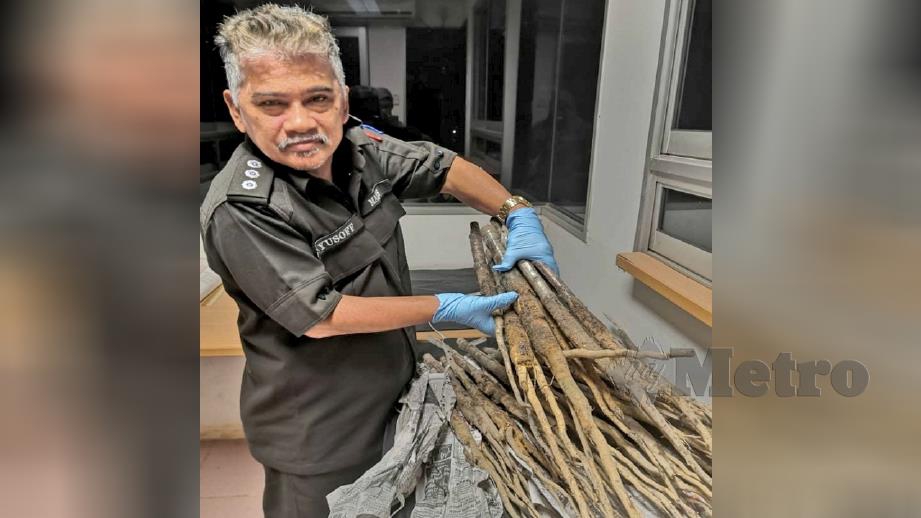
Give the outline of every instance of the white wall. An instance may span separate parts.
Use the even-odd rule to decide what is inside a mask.
[[[481,226],[489,222],[489,216],[477,214],[455,214],[453,215],[408,215],[401,219],[407,254],[407,261],[410,269],[451,269],[472,267],[472,259],[468,239],[470,221],[477,221]]]
[[[393,114],[397,116],[402,122],[406,123],[406,32],[404,27],[380,26],[368,26],[367,30],[369,65],[369,86],[387,88],[393,94],[394,100]]]
[[[210,357],[200,359],[200,437],[204,439],[231,439],[244,437],[240,415],[240,391],[245,361],[243,357]]]
[[[564,279],[597,315],[607,314],[625,328],[639,346],[646,337],[655,338],[662,347],[694,347],[702,358],[711,342],[711,330],[615,266],[617,253],[633,250],[647,150],[665,4],[665,0],[609,0],[606,20],[588,205],[587,235],[585,243],[545,217],[544,224],[553,245]]]

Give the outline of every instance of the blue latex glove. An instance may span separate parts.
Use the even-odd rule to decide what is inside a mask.
[[[498,309],[504,309],[513,303],[519,295],[514,292],[506,292],[493,296],[466,295],[458,293],[444,293],[435,295],[439,301],[439,306],[431,322],[439,322],[446,321],[460,323],[474,327],[486,334],[492,336],[496,333],[492,312]]]
[[[554,257],[552,248],[544,233],[542,225],[536,212],[531,208],[525,207],[512,212],[507,216],[506,224],[509,230],[506,250],[501,263],[493,266],[494,270],[502,272],[511,270],[519,260],[541,261],[546,264],[559,276],[559,269]]]

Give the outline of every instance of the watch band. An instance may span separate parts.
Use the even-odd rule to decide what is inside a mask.
[[[518,205],[523,205],[526,207],[532,207],[531,203],[521,196],[514,195],[507,199],[500,207],[497,217],[500,221],[505,222],[512,208]]]

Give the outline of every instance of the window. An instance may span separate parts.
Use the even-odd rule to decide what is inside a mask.
[[[543,206],[547,215],[575,235],[584,235],[586,206],[593,141],[606,2],[595,0],[476,0],[470,9],[471,119],[467,150],[469,158],[494,175],[498,173],[502,182],[509,190]]]
[[[708,279],[712,278],[712,242],[711,237],[712,199],[708,198],[706,193],[699,191],[697,195],[693,186],[685,186],[686,191],[660,182],[657,186],[656,199],[653,211],[654,222],[651,228],[648,246],[650,251],[668,258],[682,266]]]
[[[588,191],[605,11],[605,3],[594,0],[522,0],[521,27],[515,133],[514,172],[510,186],[530,199],[547,202],[552,209],[546,213],[567,229],[577,234],[584,232],[585,210]]]
[[[687,22],[678,28],[676,53],[680,58],[680,66],[674,67],[672,74],[670,102],[667,114],[668,127],[663,144],[663,152],[667,154],[708,159],[712,159],[712,126],[711,93],[712,51],[711,0],[683,1],[681,15]]]
[[[662,61],[648,167],[646,172],[635,248],[658,257],[684,273],[708,285],[712,278],[712,144],[711,83],[712,54],[711,47],[711,0],[679,0],[671,4],[666,25]]]

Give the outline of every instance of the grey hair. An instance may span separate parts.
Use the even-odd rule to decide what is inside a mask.
[[[239,90],[245,79],[241,64],[244,59],[269,54],[291,59],[310,54],[320,54],[327,58],[341,87],[345,88],[345,78],[338,44],[325,17],[296,6],[281,6],[270,3],[254,8],[245,10],[226,18],[220,25],[215,40],[224,64],[228,84],[234,103],[238,104]]]

